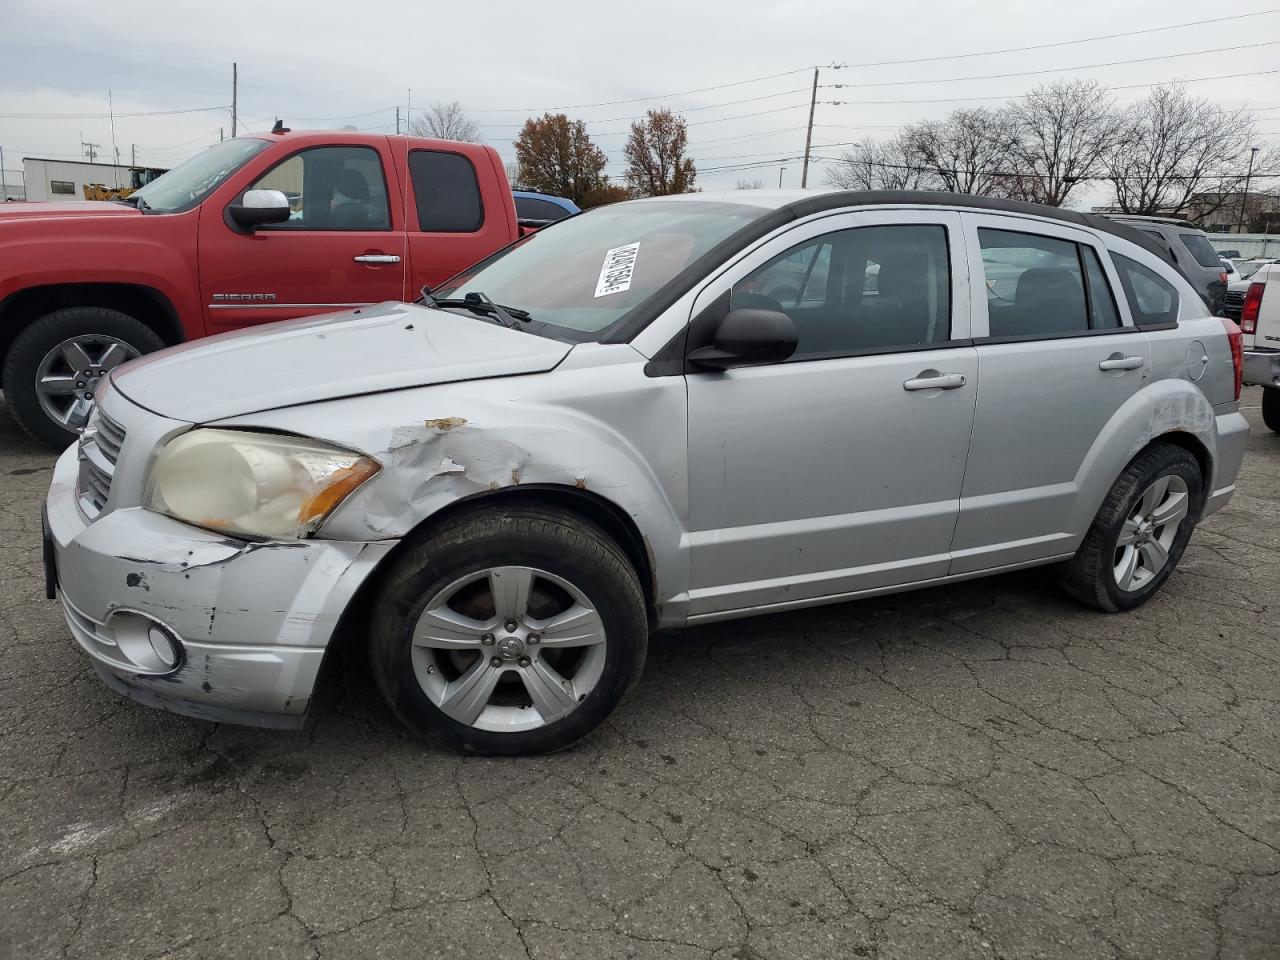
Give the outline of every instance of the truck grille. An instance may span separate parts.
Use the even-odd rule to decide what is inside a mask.
[[[113,474],[125,437],[125,429],[96,408],[81,436],[78,448],[80,467],[77,490],[80,507],[88,519],[96,518],[104,508],[110,492]]]
[[[1245,296],[1244,291],[1233,291],[1229,290],[1224,294],[1223,307],[1223,311],[1229,318],[1236,319],[1241,315]]]

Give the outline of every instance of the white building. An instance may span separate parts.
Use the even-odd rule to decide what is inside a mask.
[[[146,169],[122,165],[36,158],[23,158],[25,192],[27,201],[81,201],[85,200],[84,187],[95,183],[110,188],[123,188],[142,185],[136,181],[135,174]]]

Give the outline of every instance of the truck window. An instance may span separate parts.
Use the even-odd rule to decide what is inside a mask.
[[[386,183],[378,151],[371,148],[358,146],[324,146],[301,150],[274,166],[250,188],[280,190],[290,200],[291,214],[288,221],[261,229],[342,231],[347,230],[389,230],[391,226]]]
[[[514,197],[518,218],[522,220],[536,220],[555,221],[571,215],[568,210],[559,205],[543,199],[531,197]]]
[[[419,231],[424,232],[464,233],[477,231],[483,224],[484,214],[477,176],[471,161],[461,154],[429,150],[411,150],[408,157],[408,164],[416,202]]]
[[[1154,272],[1138,263],[1120,254],[1111,253],[1136,325],[1176,323],[1179,307],[1178,293],[1174,287]]]

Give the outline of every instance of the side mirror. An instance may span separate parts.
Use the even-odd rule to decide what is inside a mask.
[[[267,224],[282,223],[289,220],[291,211],[288,199],[281,190],[250,190],[245,193],[241,203],[228,207],[228,214],[236,225],[250,231],[259,226]]]
[[[698,348],[688,354],[688,361],[698,366],[710,369],[723,370],[733,367],[773,363],[786,360],[796,351],[797,336],[793,320],[784,313],[770,309],[740,308],[728,312],[719,323],[714,333],[712,345]]]

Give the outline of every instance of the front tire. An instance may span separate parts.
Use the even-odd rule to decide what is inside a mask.
[[[36,320],[19,334],[10,348],[3,368],[3,387],[7,404],[20,426],[35,439],[59,451],[74,442],[93,408],[92,396],[98,382],[121,363],[165,347],[163,340],[149,327],[133,317],[119,311],[101,307],[81,306],[56,310]]]
[[[1263,389],[1262,404],[1262,415],[1264,423],[1273,432],[1280,433],[1280,388],[1271,387]]]
[[[1110,613],[1137,608],[1157,592],[1175,568],[1198,521],[1203,503],[1203,480],[1198,461],[1182,447],[1159,443],[1140,454],[1122,473],[1107,496],[1076,555],[1068,562],[1063,582],[1066,590],[1079,600]]]
[[[540,754],[568,748],[603,723],[641,672],[648,642],[644,598],[636,572],[621,550],[602,529],[567,511],[529,505],[504,506],[492,503],[445,520],[425,539],[400,557],[379,594],[372,625],[370,655],[374,680],[394,715],[411,731],[430,742],[453,751],[494,755]]]

